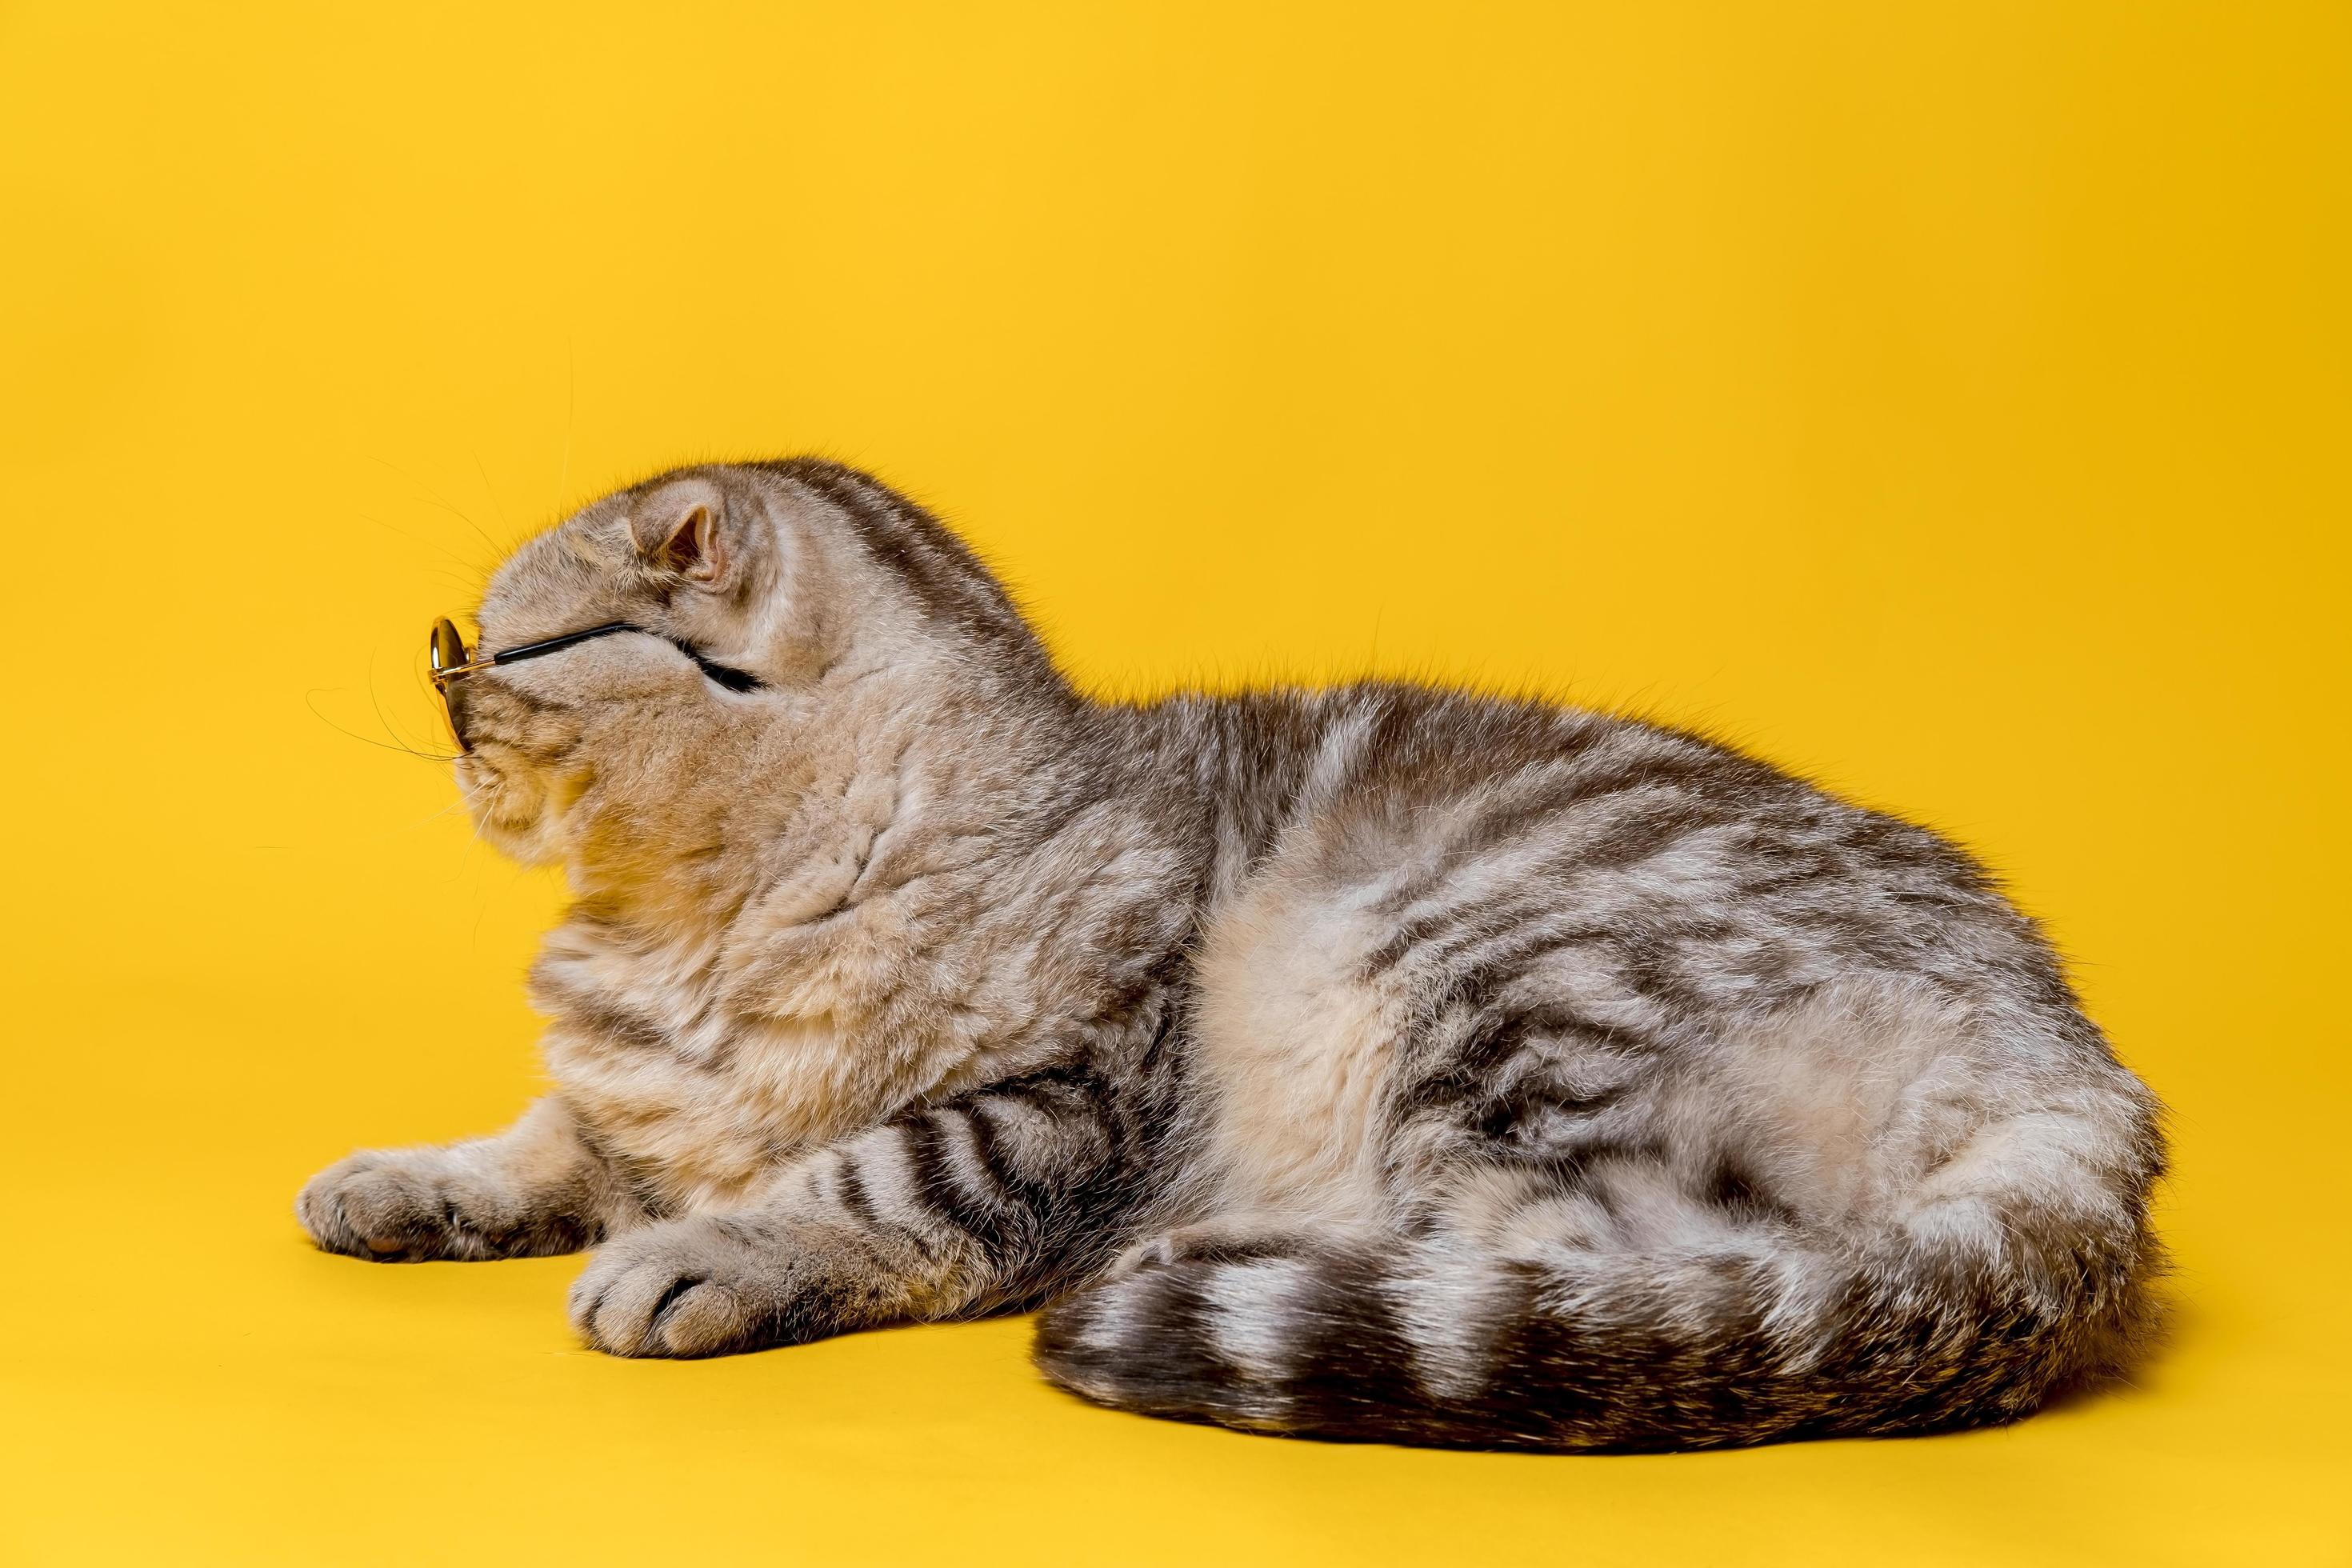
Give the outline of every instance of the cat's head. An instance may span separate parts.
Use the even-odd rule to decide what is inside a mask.
[[[1054,680],[1042,651],[1002,589],[953,536],[913,504],[866,476],[827,462],[799,460],[678,469],[603,499],[520,548],[496,573],[478,607],[477,658],[616,622],[636,628],[457,677],[446,687],[452,721],[463,749],[455,771],[478,829],[492,844],[530,864],[576,860],[594,836],[604,850],[655,860],[708,851],[721,821],[741,800],[745,773],[840,719],[848,689],[871,685],[902,701],[975,670],[1029,683]]]

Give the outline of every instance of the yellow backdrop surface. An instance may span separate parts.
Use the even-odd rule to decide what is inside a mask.
[[[1491,5],[152,6],[18,2],[0,10],[0,437],[9,542],[5,1077],[0,1094],[0,1558],[13,1563],[918,1562],[972,1563],[2347,1562],[2345,528],[2352,495],[2352,13],[2340,5]],[[509,543],[599,491],[680,459],[814,449],[865,464],[938,506],[1010,575],[1073,670],[1105,690],[1381,671],[1543,689],[1696,722],[1978,846],[2055,931],[2097,1016],[2173,1108],[2179,1331],[2137,1386],[1996,1433],[1679,1458],[1500,1457],[1304,1446],[1087,1409],[1031,1375],[1023,1322],[918,1329],[705,1364],[626,1364],[582,1351],[561,1310],[577,1260],[377,1268],[310,1251],[289,1210],[301,1179],[350,1149],[492,1130],[533,1092],[533,1028],[518,977],[562,890],[472,844],[443,768],[418,645]]]

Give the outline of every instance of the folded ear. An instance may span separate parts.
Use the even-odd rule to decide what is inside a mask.
[[[641,558],[651,567],[714,592],[730,584],[743,545],[728,516],[726,495],[719,485],[702,477],[683,477],[660,483],[634,500],[628,520],[632,540]]]

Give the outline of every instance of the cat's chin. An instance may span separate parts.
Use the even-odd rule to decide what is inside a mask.
[[[550,814],[521,829],[477,815],[475,821],[478,836],[500,853],[521,865],[533,868],[558,866],[565,860],[560,835]]]
[[[460,759],[457,773],[458,784],[478,837],[500,853],[526,867],[559,866],[565,859],[560,817],[543,789],[521,787],[490,769],[470,764],[472,758]]]

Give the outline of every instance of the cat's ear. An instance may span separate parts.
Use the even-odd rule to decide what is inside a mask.
[[[728,499],[720,486],[701,477],[684,477],[664,482],[635,498],[629,517],[630,536],[640,556],[649,567],[714,592],[731,584],[741,552],[741,541],[728,517]]]

